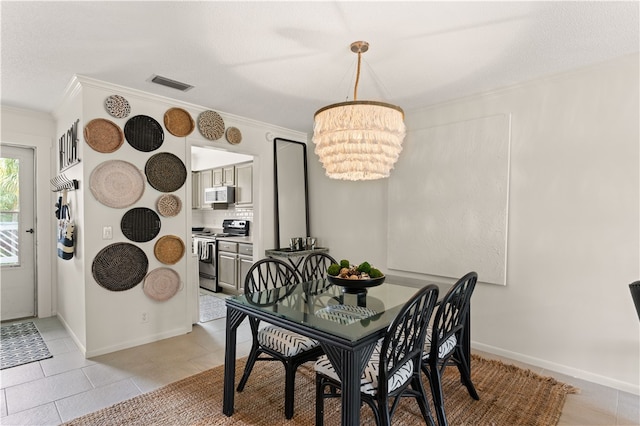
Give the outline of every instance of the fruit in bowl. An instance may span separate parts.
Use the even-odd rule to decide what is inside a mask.
[[[331,283],[347,287],[362,288],[375,286],[383,283],[385,279],[384,274],[378,269],[373,267],[366,261],[358,265],[351,265],[347,259],[342,259],[339,264],[335,263],[330,265],[327,270],[327,278]]]

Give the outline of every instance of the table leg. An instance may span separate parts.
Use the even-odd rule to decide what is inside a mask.
[[[360,425],[360,408],[361,404],[360,387],[361,376],[375,346],[375,341],[370,344],[352,349],[342,349],[331,346],[321,345],[335,369],[342,383],[341,401],[342,409],[342,426]]]
[[[225,356],[224,376],[223,395],[223,413],[227,416],[231,416],[234,411],[235,383],[236,346],[237,332],[237,328],[247,315],[228,306],[227,306],[226,329]]]

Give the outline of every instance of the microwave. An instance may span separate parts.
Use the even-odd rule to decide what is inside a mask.
[[[215,203],[235,203],[235,187],[229,186],[222,186],[220,187],[205,188],[204,193],[204,204]]]

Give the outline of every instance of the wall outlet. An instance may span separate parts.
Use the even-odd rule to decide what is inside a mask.
[[[103,228],[103,240],[109,240],[113,238],[112,226],[106,226],[104,227]]]
[[[141,323],[145,323],[148,322],[148,313],[146,312],[142,312],[141,317]]]

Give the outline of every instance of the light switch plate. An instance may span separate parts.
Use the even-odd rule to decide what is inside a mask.
[[[103,227],[103,234],[102,238],[105,240],[109,240],[113,238],[112,229],[112,227],[110,226],[107,226]]]

